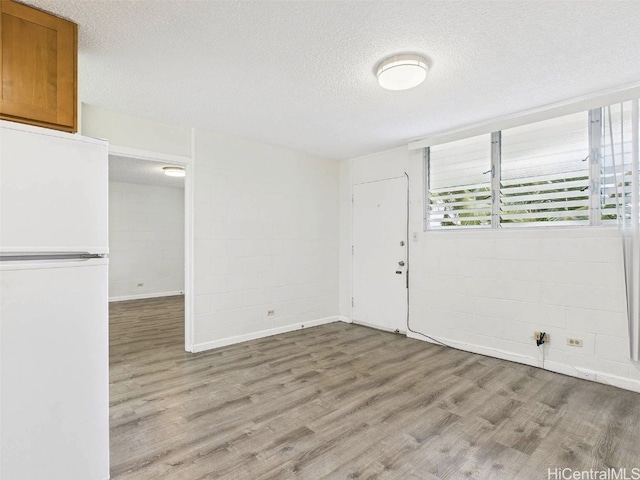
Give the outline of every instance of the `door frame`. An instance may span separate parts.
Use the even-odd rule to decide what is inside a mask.
[[[184,245],[185,255],[184,259],[185,271],[184,285],[185,313],[184,325],[185,351],[193,353],[194,293],[194,184],[194,156],[192,144],[191,156],[174,155],[151,151],[109,144],[108,154],[137,159],[179,165],[185,167],[185,192],[184,196],[185,206]]]
[[[354,186],[375,183],[403,178],[406,179],[406,203],[407,201],[406,214],[405,243],[406,249],[406,276],[407,282],[406,286],[407,310],[407,315],[404,332],[405,336],[409,330],[408,320],[409,312],[409,279],[410,261],[409,228],[410,216],[409,203],[410,195],[409,186],[410,188],[409,176],[406,171],[401,175],[377,179],[364,182],[352,183],[350,187],[351,196],[350,211],[351,215],[350,242],[350,300],[349,305],[350,317],[349,322],[357,325],[361,325],[385,331],[395,332],[395,330],[385,328],[366,323],[354,321],[354,312],[353,301],[355,277],[354,272],[354,201],[355,194],[354,191]]]

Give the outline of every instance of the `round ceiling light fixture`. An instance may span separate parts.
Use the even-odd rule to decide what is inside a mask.
[[[390,90],[406,90],[418,86],[426,79],[428,68],[426,60],[423,56],[415,54],[397,54],[386,59],[378,65],[376,74],[380,85],[384,88]]]
[[[182,167],[169,166],[167,167],[163,167],[164,173],[165,175],[175,177],[185,177],[185,169]]]

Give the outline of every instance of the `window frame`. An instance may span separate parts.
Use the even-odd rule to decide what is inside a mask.
[[[424,190],[423,213],[423,231],[427,232],[459,230],[488,230],[504,228],[506,223],[501,221],[501,196],[503,189],[501,185],[502,161],[502,129],[490,133],[491,149],[491,220],[489,225],[454,225],[435,227],[431,226],[431,200],[430,196],[431,176],[431,146],[423,147],[423,186]],[[532,222],[529,226],[526,222],[513,228],[584,228],[603,225],[600,193],[602,158],[601,154],[602,142],[602,130],[603,110],[608,106],[603,106],[584,111],[587,124],[589,148],[588,182],[588,222],[584,223],[554,225],[554,222]]]

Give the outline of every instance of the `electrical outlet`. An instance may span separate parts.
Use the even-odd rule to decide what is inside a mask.
[[[144,283],[139,283],[138,282],[137,287],[143,287],[144,285]]]
[[[534,332],[534,337],[533,335],[534,340],[540,340],[541,334],[543,332]],[[550,339],[550,334],[547,332],[545,332],[545,337],[544,339],[545,343],[549,343]]]
[[[267,316],[274,316],[275,314],[275,309],[271,309],[267,311]]]
[[[568,337],[566,341],[567,341],[567,345],[575,347],[583,347],[583,339],[574,338],[570,338]]]

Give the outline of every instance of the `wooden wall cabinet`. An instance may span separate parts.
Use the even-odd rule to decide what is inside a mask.
[[[77,24],[11,0],[0,0],[0,119],[36,125],[69,132],[77,132]]]

